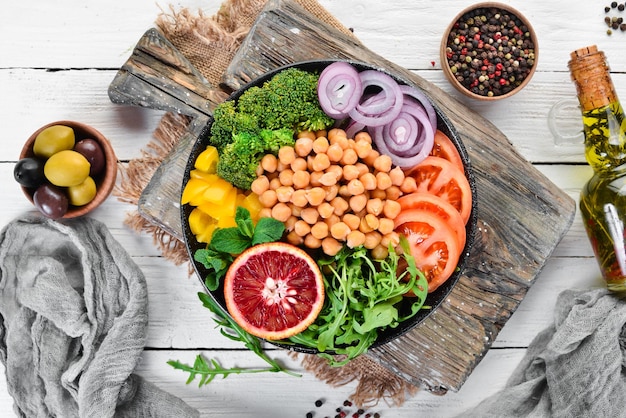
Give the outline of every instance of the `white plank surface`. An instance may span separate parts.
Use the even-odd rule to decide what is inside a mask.
[[[211,15],[219,8],[220,0],[132,1],[31,0],[7,2],[3,9],[4,22],[0,26],[0,113],[2,117],[3,135],[0,156],[0,226],[32,208],[12,178],[12,171],[24,139],[41,125],[55,120],[73,119],[92,124],[109,137],[123,162],[139,155],[161,117],[161,112],[111,105],[106,92],[117,68],[125,61],[138,39],[164,9],[185,7]],[[397,0],[390,3],[370,0],[323,0],[319,1],[357,35],[370,48],[389,59],[414,71],[480,112],[502,130],[520,153],[575,199],[591,171],[584,163],[581,144],[556,145],[546,123],[549,110],[559,100],[575,97],[566,64],[571,50],[595,43],[608,54],[619,94],[626,98],[626,56],[622,53],[626,34],[605,35],[603,2],[587,2],[528,0],[503,1],[523,12],[538,32],[540,53],[537,73],[527,89],[507,101],[496,103],[478,103],[462,97],[447,84],[440,69],[439,46],[445,26],[468,2],[459,0]],[[223,364],[257,365],[258,359],[218,333],[195,293],[201,289],[196,277],[189,277],[185,266],[176,266],[159,256],[150,237],[136,234],[123,225],[126,212],[134,209],[111,198],[92,215],[105,222],[146,274],[150,295],[150,319],[147,348],[137,371],[152,382],[181,397],[210,417],[299,417],[314,409],[318,416],[329,415],[351,393],[353,386],[332,389],[305,373],[302,379],[271,374],[232,376],[203,388],[185,384],[186,376],[165,364],[170,358],[191,362],[198,352],[218,357]],[[556,296],[564,289],[603,286],[578,214],[576,220],[520,306],[503,329],[491,349],[459,392],[440,397],[421,392],[399,409],[380,404],[374,409],[389,417],[448,417],[462,412],[503,386],[535,335],[550,323]],[[4,379],[0,379],[0,409],[6,417],[13,405]],[[272,353],[297,370],[300,365],[275,349]],[[322,396],[327,401],[318,411],[313,403]]]

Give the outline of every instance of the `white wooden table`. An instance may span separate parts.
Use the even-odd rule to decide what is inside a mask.
[[[5,2],[0,33],[0,112],[3,132],[0,165],[0,226],[33,209],[13,179],[12,169],[25,139],[41,125],[57,120],[72,119],[94,125],[110,138],[120,160],[128,162],[148,143],[162,113],[157,111],[113,105],[106,94],[108,86],[136,43],[162,10],[184,7],[210,15],[218,9],[221,0],[133,1],[34,0]],[[443,31],[451,19],[470,2],[458,0],[397,0],[390,2],[366,0],[320,0],[322,5],[353,31],[366,46],[392,61],[414,71],[472,107],[495,124],[523,156],[577,201],[580,188],[592,172],[584,161],[582,143],[556,145],[547,123],[549,110],[558,100],[576,97],[566,64],[572,50],[595,43],[607,53],[619,94],[626,101],[626,56],[623,52],[626,35],[618,30],[608,37],[603,19],[609,1],[577,2],[561,0],[502,0],[524,13],[537,31],[540,49],[537,72],[525,90],[501,103],[478,103],[460,96],[444,79],[439,58],[439,47]],[[234,375],[199,389],[195,384],[185,385],[186,375],[165,364],[171,358],[190,363],[198,352],[219,359],[223,365],[257,366],[259,359],[219,334],[195,295],[201,288],[197,279],[187,277],[186,267],[177,267],[160,256],[150,236],[138,235],[123,224],[127,212],[135,208],[111,198],[91,215],[105,223],[146,274],[149,290],[150,322],[146,349],[137,371],[146,378],[212,417],[303,417],[311,410],[317,416],[334,416],[334,411],[353,390],[353,385],[332,389],[305,372],[302,378],[274,374]],[[603,286],[578,214],[570,230],[559,245],[521,305],[501,331],[495,343],[459,392],[440,397],[422,391],[398,408],[390,408],[383,403],[371,409],[386,417],[447,417],[460,413],[502,387],[536,334],[550,323],[556,297],[563,289]],[[3,377],[0,381],[0,410],[3,416],[11,415],[12,402]],[[281,351],[270,352],[296,371],[301,367]],[[326,399],[321,409],[313,405],[318,398]]]

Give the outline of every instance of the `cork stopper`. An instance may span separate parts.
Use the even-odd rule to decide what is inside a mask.
[[[613,102],[617,101],[617,96],[610,76],[609,67],[603,52],[598,50],[596,45],[585,47],[573,51],[570,55],[570,60],[568,64],[572,79],[575,84],[579,101],[583,112],[588,111],[606,106]]]

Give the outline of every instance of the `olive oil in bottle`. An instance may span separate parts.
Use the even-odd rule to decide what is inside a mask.
[[[583,221],[601,271],[609,290],[620,292],[626,291],[626,252],[625,237],[626,207],[626,122],[624,112],[616,94],[605,55],[595,45],[574,51],[568,64],[572,79],[576,87],[582,115],[585,144],[585,157],[595,173],[581,191],[580,208]]]

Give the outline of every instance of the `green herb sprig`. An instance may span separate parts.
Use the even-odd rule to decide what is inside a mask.
[[[224,336],[232,340],[244,343],[245,347],[253,352],[271,366],[268,368],[243,368],[237,367],[225,368],[215,359],[206,360],[202,355],[197,355],[194,364],[191,366],[176,360],[171,360],[166,363],[178,370],[189,373],[186,383],[189,384],[199,376],[200,378],[198,387],[201,387],[213,381],[216,376],[221,376],[225,378],[232,374],[243,374],[269,372],[282,372],[292,376],[300,377],[301,375],[284,368],[275,360],[269,357],[265,352],[261,344],[261,341],[244,330],[234,321],[230,317],[216,301],[211,296],[199,291],[198,296],[202,302],[204,307],[208,308],[215,316],[213,319],[220,328],[220,333]]]

